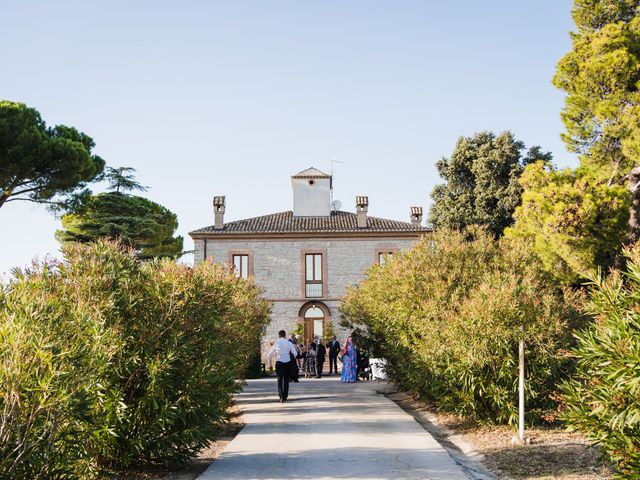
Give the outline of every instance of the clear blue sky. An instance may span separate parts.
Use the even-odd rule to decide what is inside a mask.
[[[458,137],[483,130],[510,130],[528,145],[537,144],[554,153],[557,165],[575,165],[576,159],[566,151],[560,139],[563,95],[550,84],[557,60],[571,47],[568,33],[572,28],[569,0],[521,1],[313,1],[86,2],[8,1],[0,4],[0,98],[23,102],[38,109],[47,123],[73,125],[94,138],[97,152],[111,165],[135,167],[141,182],[152,187],[145,195],[177,213],[186,250],[193,246],[187,232],[213,223],[212,196],[227,195],[227,221],[292,209],[292,199],[289,176],[310,166],[329,172],[332,158],[339,160],[334,179],[335,197],[343,202],[343,209],[354,211],[354,195],[369,195],[371,215],[408,221],[410,205],[430,206],[430,191],[439,180],[434,162],[450,154]],[[27,263],[35,256],[57,255],[59,246],[53,236],[60,222],[39,206],[14,201],[0,209],[0,273]]]

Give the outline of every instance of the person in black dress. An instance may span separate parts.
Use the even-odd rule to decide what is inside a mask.
[[[319,337],[315,337],[316,349],[316,378],[322,378],[323,367],[325,360],[326,353],[326,349]]]
[[[298,356],[301,356],[301,352],[299,347],[297,344],[297,338],[294,333],[289,337],[289,340],[293,345],[297,353],[295,356],[291,353],[291,362],[290,381],[295,382],[295,383],[299,382],[299,369],[297,361]]]

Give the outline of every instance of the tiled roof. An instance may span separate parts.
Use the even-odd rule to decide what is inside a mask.
[[[313,167],[304,170],[292,176],[292,178],[330,178],[331,176]]]
[[[391,220],[367,216],[367,228],[357,228],[357,214],[343,211],[333,211],[329,217],[294,217],[292,211],[283,212],[235,221],[224,224],[224,228],[216,230],[213,225],[190,232],[190,234],[196,234],[209,233],[219,235],[249,233],[256,234],[267,233],[340,233],[359,232],[363,233],[376,232],[430,232],[429,228],[407,222]]]

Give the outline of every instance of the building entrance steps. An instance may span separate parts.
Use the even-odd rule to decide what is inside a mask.
[[[337,376],[304,380],[290,385],[289,400],[283,404],[278,402],[275,377],[249,381],[243,392],[237,395],[237,402],[242,410],[246,426],[199,478],[199,480],[302,479],[376,479],[466,480],[470,478],[439,443],[412,418],[392,401],[377,393],[385,385],[374,382],[359,382],[355,384],[342,384]]]

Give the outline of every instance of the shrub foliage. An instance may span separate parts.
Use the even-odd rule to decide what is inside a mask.
[[[592,326],[576,335],[578,342],[575,352],[578,360],[575,376],[563,386],[566,406],[563,415],[568,424],[584,432],[607,453],[617,465],[623,478],[635,478],[640,469],[640,269],[640,245],[625,251],[628,261],[626,274],[615,272],[605,279],[600,276],[593,277],[591,300],[588,305],[597,320]]]
[[[0,306],[0,451],[0,478],[89,478],[103,471],[123,470],[140,463],[164,463],[184,461],[213,439],[215,423],[224,421],[226,409],[253,352],[241,345],[257,345],[270,311],[254,284],[238,279],[230,270],[205,262],[194,269],[168,260],[140,263],[132,252],[123,250],[114,244],[102,242],[90,245],[70,245],[65,248],[64,262],[56,265],[43,264],[17,274],[3,290]]]
[[[527,243],[503,239],[498,242],[482,231],[465,232],[438,231],[431,237],[425,237],[413,250],[398,255],[386,265],[372,267],[363,283],[349,291],[342,305],[343,323],[356,329],[355,335],[361,346],[387,359],[390,377],[402,387],[414,391],[440,408],[492,422],[512,423],[517,420],[517,391],[518,341],[523,337],[526,343],[527,378],[526,387],[529,421],[539,420],[553,405],[551,398],[558,380],[570,365],[562,349],[568,340],[568,332],[580,318],[567,300],[571,293],[562,291],[542,267]],[[466,240],[470,232],[475,240]]]

